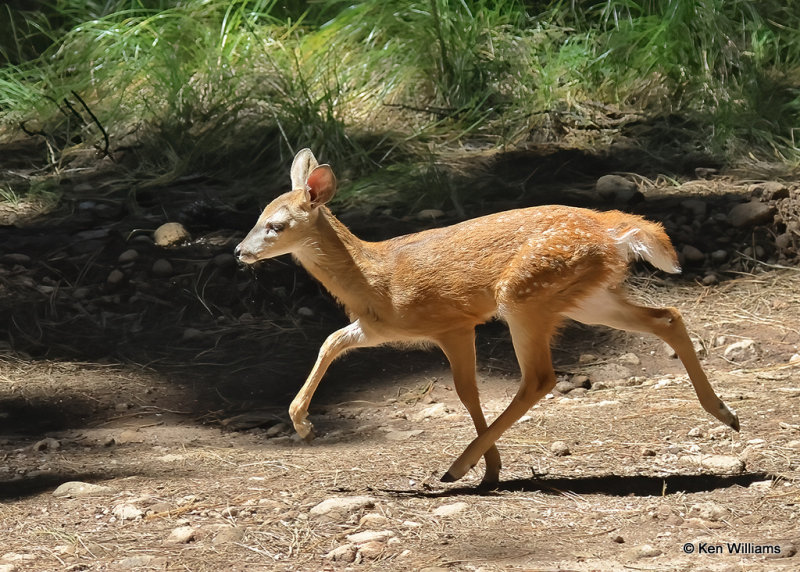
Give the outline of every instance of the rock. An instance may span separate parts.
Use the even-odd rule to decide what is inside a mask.
[[[134,249],[128,249],[121,253],[118,258],[118,262],[121,264],[125,264],[133,262],[137,260],[139,256],[139,252]]]
[[[310,509],[309,514],[316,517],[326,517],[335,519],[342,518],[346,518],[348,515],[364,509],[375,507],[376,498],[367,496],[354,496],[352,497],[333,497],[321,502]]]
[[[610,533],[609,538],[612,542],[616,543],[621,544],[625,542],[624,538],[620,535],[615,533]]]
[[[108,274],[106,281],[109,286],[114,286],[118,285],[124,281],[125,277],[124,273],[118,269],[114,269]]]
[[[165,569],[167,561],[165,557],[143,554],[139,555],[136,555],[125,558],[118,563],[118,567],[125,569],[141,570],[146,569]]]
[[[792,245],[792,234],[787,232],[779,235],[775,238],[775,244],[777,248],[781,250],[785,250]]]
[[[305,306],[304,306],[297,308],[297,314],[303,317],[312,317],[314,316],[314,312],[312,309]]]
[[[656,557],[662,554],[662,550],[659,549],[648,544],[643,544],[632,549],[627,552],[628,559],[632,559],[651,558]]]
[[[173,275],[173,265],[167,260],[162,258],[156,260],[153,264],[151,270],[155,276],[165,278]]]
[[[775,211],[775,207],[757,200],[754,200],[747,203],[737,205],[728,213],[728,222],[733,226],[737,228],[745,228],[767,223],[772,221]]]
[[[438,209],[423,209],[417,213],[416,217],[420,220],[434,220],[441,217],[446,213]]]
[[[575,388],[580,388],[591,389],[592,385],[588,376],[582,374],[574,375],[570,381]]]
[[[796,353],[789,358],[788,363],[791,364],[796,365],[800,364],[800,354]]]
[[[699,467],[718,473],[731,474],[738,474],[743,472],[745,468],[745,462],[737,457],[722,455],[688,455],[680,457],[679,461]]]
[[[35,451],[42,451],[49,450],[54,451],[60,449],[61,445],[60,441],[53,438],[45,438],[35,443],[31,448]]]
[[[644,447],[641,451],[641,456],[644,457],[655,457],[657,452],[653,449],[648,447]]]
[[[324,557],[329,560],[340,562],[351,563],[355,561],[357,552],[357,548],[351,544],[344,544],[328,552]]]
[[[420,435],[424,430],[408,430],[406,431],[391,431],[385,435],[385,438],[390,441],[404,441]]]
[[[174,246],[183,242],[190,240],[191,236],[182,224],[176,222],[164,223],[156,229],[153,236],[154,242],[157,246],[164,247]]]
[[[701,263],[705,261],[705,257],[704,253],[697,248],[691,245],[687,244],[682,247],[681,253],[685,261],[693,264],[697,263]]]
[[[182,337],[182,341],[191,341],[201,339],[205,337],[205,333],[201,330],[194,328],[188,327],[183,330]]]
[[[77,481],[69,481],[58,486],[52,494],[56,497],[81,497],[107,494],[111,492],[110,488],[106,486]]]
[[[375,560],[381,557],[385,552],[387,547],[384,542],[376,541],[371,541],[365,543],[358,547],[357,557],[369,560]]]
[[[236,268],[238,264],[236,257],[232,254],[228,253],[222,253],[215,256],[212,261],[213,265],[221,269],[229,269]]]
[[[396,535],[395,531],[389,530],[373,531],[369,530],[346,535],[347,540],[357,546],[370,542],[385,542]]]
[[[694,427],[688,431],[687,435],[694,438],[698,437],[702,437],[704,435],[703,430],[699,427]]]
[[[728,259],[728,252],[723,249],[719,249],[712,251],[711,256],[712,261],[716,263],[721,263]]]
[[[361,518],[359,522],[359,527],[363,528],[372,529],[385,528],[390,520],[387,517],[381,514],[377,513],[368,513]]]
[[[470,505],[465,502],[457,502],[439,506],[431,512],[436,516],[443,517],[448,517],[453,516],[467,509]]]
[[[550,448],[551,452],[554,456],[559,457],[571,455],[571,451],[565,442],[561,441],[556,441],[551,444]]]
[[[241,542],[246,532],[246,527],[230,526],[223,529],[215,535],[211,542],[212,545],[218,545],[236,543]]]
[[[750,339],[745,339],[728,345],[723,352],[723,356],[727,359],[733,362],[740,363],[755,359],[758,355],[758,349],[754,340]]]
[[[699,518],[707,521],[716,522],[720,521],[728,517],[730,513],[728,509],[714,502],[703,502],[692,505],[689,510],[687,516],[689,518]]]
[[[413,416],[412,420],[417,421],[422,421],[426,419],[435,419],[444,417],[448,412],[444,403],[436,403],[423,409]]]
[[[638,192],[636,183],[617,175],[604,175],[599,178],[596,183],[595,189],[598,195],[603,199],[608,201],[627,202],[632,201],[637,194],[642,195]]]
[[[280,422],[270,427],[264,432],[267,437],[274,437],[289,432],[290,428],[288,424],[284,422]]]
[[[121,520],[134,520],[143,516],[144,512],[133,504],[127,503],[123,503],[115,506],[112,510],[112,515]]]
[[[718,169],[714,168],[706,167],[695,167],[695,176],[699,179],[709,179],[718,174]]]
[[[169,544],[186,544],[196,539],[196,530],[192,527],[187,525],[178,527],[172,530],[165,542]]]
[[[568,393],[576,388],[571,381],[559,381],[554,388],[557,392],[564,394]]]
[[[709,273],[704,276],[701,282],[704,286],[711,286],[715,285],[719,283],[719,279],[715,273]]]
[[[16,264],[26,266],[31,263],[31,257],[25,254],[19,253],[8,253],[0,256],[0,261],[6,264],[12,265]]]
[[[626,365],[637,366],[641,364],[640,358],[636,354],[628,352],[618,357],[618,361],[621,363]]]
[[[590,367],[586,370],[592,382],[601,382],[608,383],[621,380],[625,380],[633,376],[633,371],[622,365],[614,363],[608,363]]]

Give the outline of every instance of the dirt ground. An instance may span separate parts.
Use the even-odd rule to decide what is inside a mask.
[[[105,283],[66,302],[46,288],[38,306],[13,286],[23,274],[42,286],[46,269],[19,259],[19,272],[3,274],[5,308],[10,312],[9,334],[0,352],[0,571],[23,570],[736,570],[797,570],[800,562],[800,386],[797,382],[800,339],[800,271],[777,261],[763,263],[744,257],[752,267],[718,272],[720,280],[708,280],[705,266],[673,280],[640,268],[629,283],[636,297],[650,304],[677,306],[683,313],[716,391],[741,417],[741,433],[725,428],[701,409],[681,365],[655,338],[568,324],[553,347],[558,380],[590,385],[544,398],[498,442],[504,466],[497,490],[481,490],[482,463],[457,483],[444,485],[438,479],[474,436],[473,426],[458,400],[444,359],[438,351],[359,350],[334,363],[309,411],[318,436],[310,445],[297,439],[288,425],[287,405],[313,361],[319,342],[344,319],[315,286],[296,273],[272,281],[233,269],[221,289],[249,301],[229,313],[212,304],[212,280],[204,282],[208,297],[192,292],[217,317],[194,321],[161,309],[168,290],[177,301],[188,288],[177,279],[145,293],[133,277],[124,290]],[[479,382],[485,411],[490,420],[502,411],[516,391],[518,371],[505,327],[496,322],[479,328]],[[253,292],[267,289],[284,301],[272,309],[294,317],[264,323]],[[110,339],[85,338],[78,305],[106,328]],[[70,255],[48,258],[64,277]],[[103,252],[125,250],[104,235]],[[242,233],[238,230],[218,243],[223,250]],[[173,257],[175,266],[193,257],[184,252]],[[731,352],[731,345],[744,341],[742,353]],[[35,243],[32,232],[18,250]]]

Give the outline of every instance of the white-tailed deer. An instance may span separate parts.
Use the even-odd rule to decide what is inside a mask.
[[[290,406],[290,416],[300,437],[313,439],[312,426],[307,419],[308,406],[318,384],[332,361],[348,349],[400,342],[433,342],[443,350],[451,365],[455,388],[473,421],[478,434],[441,479],[446,482],[458,480],[484,456],[486,465],[484,484],[497,483],[502,462],[494,442],[556,384],[549,345],[554,332],[565,317],[585,323],[654,334],[671,346],[684,364],[703,409],[738,432],[739,422],[736,413],[717,397],[701,367],[679,313],[675,308],[647,308],[628,302],[621,287],[631,259],[640,258],[672,274],[680,270],[674,248],[661,225],[618,211],[604,212],[561,206],[545,206],[507,211],[379,242],[364,242],[353,235],[325,206],[336,192],[336,179],[329,165],[319,165],[310,150],[299,151],[291,167],[292,190],[276,198],[263,211],[253,229],[235,249],[239,260],[247,264],[289,253],[343,304],[353,322],[327,337],[309,376]],[[520,389],[505,410],[488,426],[479,401],[476,380],[475,326],[497,316],[507,322],[522,374]]]

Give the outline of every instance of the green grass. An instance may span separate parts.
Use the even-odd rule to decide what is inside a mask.
[[[139,176],[158,186],[190,171],[228,177],[255,175],[284,168],[297,148],[312,146],[323,161],[335,162],[346,179],[356,179],[391,165],[409,165],[408,173],[422,173],[416,184],[427,184],[437,157],[544,142],[601,148],[615,138],[617,124],[608,117],[626,115],[655,122],[667,117],[680,117],[698,126],[684,146],[723,156],[729,162],[748,155],[796,163],[800,154],[800,2],[737,0],[632,0],[528,2],[513,0],[387,0],[296,2],[253,0],[186,2],[111,0],[104,2],[58,2],[24,14],[3,6],[0,15],[0,137],[35,137],[49,149],[50,169],[57,173],[69,168],[69,152],[77,147],[104,148],[107,135],[112,153],[135,153]]]

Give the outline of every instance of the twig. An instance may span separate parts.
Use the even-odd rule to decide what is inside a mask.
[[[109,146],[110,146],[108,134],[98,119],[85,102],[73,89],[71,92],[76,99],[78,100],[100,130],[104,138],[105,146],[103,152],[104,156],[109,156],[113,161],[113,157],[109,153]]]

